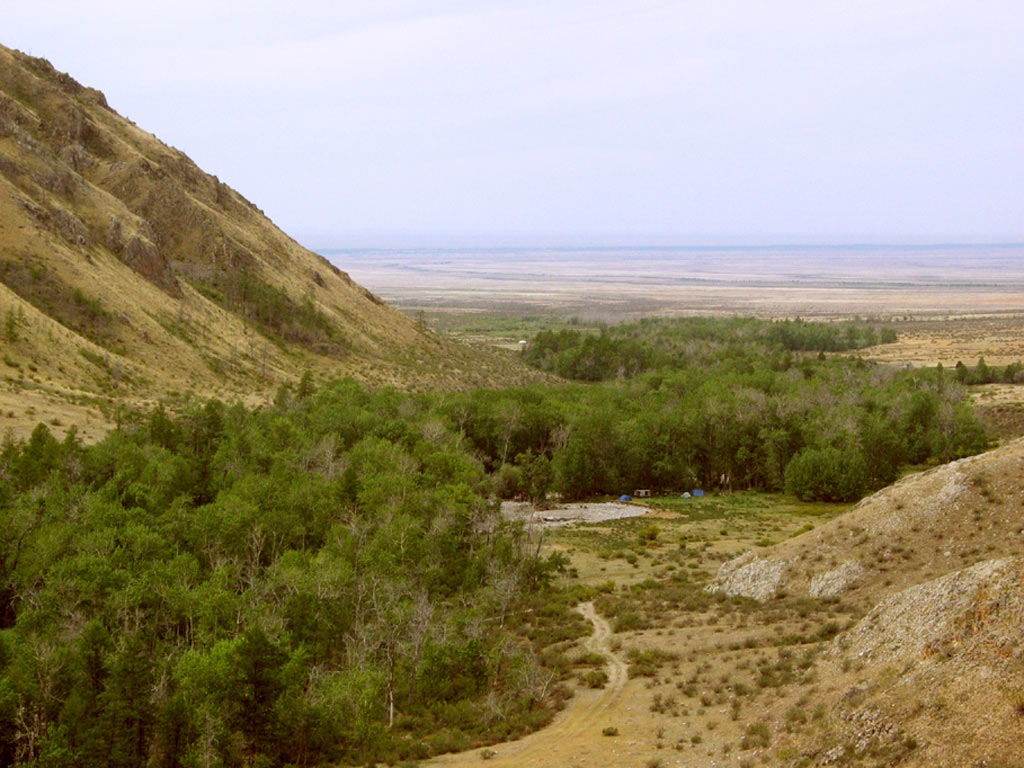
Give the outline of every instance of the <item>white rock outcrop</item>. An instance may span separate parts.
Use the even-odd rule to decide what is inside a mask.
[[[838,596],[853,586],[856,582],[865,572],[864,568],[857,560],[848,560],[837,568],[814,576],[811,580],[807,591],[811,598],[830,598]]]
[[[719,591],[730,597],[741,596],[760,601],[766,601],[776,596],[784,584],[786,573],[786,561],[772,558],[757,558],[752,551],[746,553],[722,564],[717,574],[716,582],[708,587],[708,591]]]
[[[855,657],[880,661],[913,660],[928,656],[935,649],[951,643],[958,646],[967,636],[980,632],[983,626],[1007,623],[1019,640],[1024,596],[1021,559],[999,559],[979,563],[973,566],[906,589],[882,601],[854,628],[838,639],[838,647]],[[995,622],[996,614],[1000,614],[1000,622]]]

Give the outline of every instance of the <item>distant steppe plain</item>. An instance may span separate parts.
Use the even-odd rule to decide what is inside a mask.
[[[1024,245],[990,246],[788,246],[745,248],[562,249],[350,250],[323,251],[326,256],[384,298],[405,308],[424,309],[440,307],[470,311],[523,309],[537,311],[576,312],[589,319],[684,314],[750,314],[762,316],[909,315],[929,316],[1024,311]]]
[[[1024,359],[1024,244],[980,246],[782,246],[743,248],[594,248],[410,250],[338,250],[322,252],[359,282],[405,312],[421,315],[436,328],[472,340],[514,346],[521,328],[511,323],[503,336],[495,319],[518,316],[536,321],[577,319],[584,323],[629,321],[651,316],[735,315],[825,320],[857,318],[895,321],[901,341],[871,350],[867,356],[887,363],[954,366],[959,359],[972,364],[981,356],[992,366]]]

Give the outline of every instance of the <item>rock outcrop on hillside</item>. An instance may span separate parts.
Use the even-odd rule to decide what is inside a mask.
[[[963,655],[982,647],[1016,649],[1024,662],[1024,559],[1008,558],[987,561],[908,588],[882,601],[842,638],[838,651],[854,659],[876,662],[917,662],[936,656],[943,658]]]
[[[994,450],[907,477],[861,501],[845,513],[803,535],[758,552],[748,552],[723,564],[709,589],[764,601],[781,595],[840,600],[849,608],[863,610],[864,616],[823,647],[815,672],[816,685],[800,701],[817,713],[812,728],[785,728],[778,753],[793,756],[779,765],[894,765],[939,767],[1024,765],[1024,452],[1024,440],[1017,440]],[[765,717],[788,721],[790,713],[774,712]]]
[[[949,768],[964,766],[1014,766],[1024,764],[1024,607],[1024,558],[1003,558],[983,562],[904,589],[881,601],[856,626],[833,640],[819,674],[833,685],[820,702],[829,713],[829,734],[824,740],[819,732],[801,748],[818,765],[849,764],[871,757],[893,764]]]
[[[765,601],[776,596],[784,583],[786,574],[786,562],[778,558],[759,558],[749,551],[724,563],[718,569],[716,582],[709,587],[709,591],[720,591],[729,597],[744,597],[760,601]]]

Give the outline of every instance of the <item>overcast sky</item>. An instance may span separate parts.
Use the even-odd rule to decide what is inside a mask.
[[[56,67],[105,92],[112,107],[184,152],[263,208],[281,227],[311,246],[514,240],[639,243],[1024,239],[1024,4],[1019,0],[678,0],[483,0],[245,1],[35,0],[3,8],[0,43],[51,59]]]

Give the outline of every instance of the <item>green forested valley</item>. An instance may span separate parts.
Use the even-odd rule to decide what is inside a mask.
[[[339,383],[310,398],[296,396],[262,412],[199,403],[172,420],[161,409],[85,449],[71,436],[59,443],[41,425],[26,444],[7,441],[0,462],[0,547],[0,764],[131,766],[319,764],[414,758],[525,732],[548,720],[553,685],[536,652],[551,642],[581,633],[582,620],[569,616],[564,598],[544,591],[560,560],[539,560],[530,542],[496,515],[481,466],[463,447],[455,431],[413,399],[391,391],[370,395],[351,383]]]
[[[903,466],[948,460],[983,450],[988,438],[965,399],[964,376],[941,370],[901,370],[871,364],[858,358],[824,354],[896,340],[892,327],[850,323],[773,322],[749,318],[651,319],[604,328],[598,334],[569,329],[539,332],[523,352],[528,363],[570,379],[592,382],[614,380],[616,385],[567,387],[545,397],[546,404],[560,403],[567,427],[539,450],[535,440],[518,441],[541,408],[528,406],[529,394],[503,407],[515,447],[494,451],[495,437],[474,437],[475,444],[497,459],[512,482],[529,485],[538,454],[551,456],[555,488],[570,497],[619,492],[638,487],[666,490],[708,487],[789,491],[804,499],[846,501],[894,481]],[[506,464],[524,450],[522,473]]]
[[[588,631],[571,607],[583,594],[563,578],[565,556],[540,557],[538,543],[499,515],[497,497],[576,498],[650,488],[662,491],[692,488],[786,490],[803,498],[848,500],[892,481],[905,466],[976,453],[988,442],[952,370],[890,370],[852,358],[819,355],[747,321],[695,321],[691,330],[718,322],[712,333],[688,333],[683,326],[634,341],[660,362],[606,383],[414,395],[391,390],[367,391],[349,380],[282,390],[273,404],[257,409],[194,400],[125,419],[104,441],[85,447],[72,432],[60,442],[41,424],[27,441],[6,438],[0,459],[0,764],[117,766],[302,765],[408,760],[515,736],[545,723],[566,692],[546,663],[545,648]],[[578,335],[565,350],[590,343]]]

